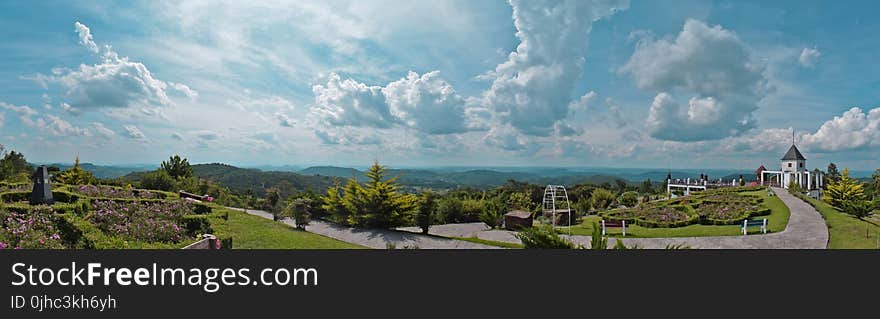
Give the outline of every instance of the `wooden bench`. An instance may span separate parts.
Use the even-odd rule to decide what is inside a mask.
[[[742,227],[742,231],[743,235],[747,235],[747,228],[750,227],[761,227],[761,229],[762,233],[766,234],[767,230],[767,219],[755,220],[749,220],[747,219],[743,221]]]
[[[625,236],[626,234],[626,222],[624,221],[611,220],[605,221],[607,220],[601,220],[602,234],[602,235],[606,235],[606,228],[622,228],[622,235]]]

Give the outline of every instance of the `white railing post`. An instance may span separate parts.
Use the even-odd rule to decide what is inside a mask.
[[[606,233],[606,228],[604,218],[602,221],[601,219],[602,235],[604,236]]]
[[[622,232],[624,237],[626,236],[626,222],[624,219],[622,222],[622,230],[623,228]]]
[[[743,235],[747,235],[747,225],[748,219],[746,219],[743,221],[742,230]]]

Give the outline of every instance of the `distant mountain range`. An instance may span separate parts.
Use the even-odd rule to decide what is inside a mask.
[[[614,183],[619,178],[633,185],[649,179],[655,182],[662,182],[669,173],[675,178],[697,178],[702,174],[708,174],[711,179],[721,178],[728,180],[738,178],[741,173],[747,181],[755,180],[752,170],[718,169],[709,169],[705,170],[687,169],[668,170],[644,168],[565,168],[539,167],[439,167],[437,168],[414,168],[388,169],[389,176],[397,176],[399,182],[406,189],[430,188],[437,189],[478,188],[488,188],[502,185],[509,180],[514,180],[542,184],[574,185],[580,183],[589,183],[593,184]],[[304,168],[291,165],[244,168],[223,164],[193,164],[194,172],[200,177],[213,180],[234,190],[243,192],[249,190],[261,194],[266,188],[279,186],[322,191],[337,181],[343,182],[347,179],[353,177],[360,181],[367,180],[364,170],[350,167],[324,166],[315,166]],[[158,166],[142,165],[114,166],[95,165],[90,163],[81,163],[82,167],[100,178],[114,178],[121,177],[128,180],[138,180],[144,172],[154,170]],[[859,178],[870,176],[871,172],[854,171],[853,176]],[[73,165],[55,163],[46,165],[67,169]]]

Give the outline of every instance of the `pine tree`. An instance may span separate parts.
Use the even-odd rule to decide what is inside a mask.
[[[330,214],[332,220],[338,223],[344,224],[348,224],[348,218],[349,214],[340,195],[340,186],[337,181],[332,187],[328,188],[326,195],[320,197],[323,203],[322,208]]]
[[[862,200],[864,199],[863,185],[856,180],[849,177],[849,170],[845,168],[842,174],[837,181],[833,181],[828,184],[825,199],[827,201],[832,205],[839,208],[842,207],[843,203],[847,201]]]
[[[841,178],[840,174],[837,167],[835,163],[829,163],[827,170],[826,177],[828,182],[825,184],[829,184],[829,185],[833,182],[835,182]]]
[[[413,196],[398,193],[397,177],[393,177],[386,180],[386,168],[375,162],[366,173],[368,180],[362,188],[363,220],[363,226],[382,228],[391,228],[404,225],[409,218],[411,213],[414,209],[416,200]]]
[[[423,234],[427,234],[431,225],[434,221],[437,208],[436,194],[429,190],[422,193],[422,195],[419,204],[418,212],[416,216],[416,223],[421,229]]]

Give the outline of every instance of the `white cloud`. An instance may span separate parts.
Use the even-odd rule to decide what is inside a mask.
[[[328,126],[383,129],[392,128],[404,128],[427,134],[445,134],[462,133],[471,129],[466,123],[465,100],[455,92],[451,85],[442,79],[436,70],[422,75],[410,71],[407,76],[383,86],[369,86],[351,79],[343,79],[336,73],[330,73],[326,84],[312,86],[315,97],[315,103],[311,108],[311,114],[315,116],[321,129],[315,134],[326,143],[338,143],[346,141],[358,144],[363,142],[361,138],[344,136],[348,130],[332,133],[322,127]]]
[[[587,111],[590,104],[597,96],[597,92],[591,91],[581,96],[578,100],[572,101],[569,105],[569,112],[582,111]]]
[[[836,116],[832,119],[827,121],[814,133],[802,135],[802,141],[813,149],[825,151],[838,151],[880,146],[880,107],[872,109],[866,113],[860,108],[854,107],[839,116]]]
[[[798,60],[801,65],[805,67],[811,68],[815,66],[821,56],[821,52],[816,48],[803,48]]]
[[[92,123],[94,127],[94,129],[98,136],[105,138],[112,138],[115,134],[116,133],[105,126],[101,123],[95,122],[96,123]]]
[[[428,134],[439,134],[460,133],[466,130],[464,119],[464,99],[456,93],[450,84],[440,78],[439,71],[432,71],[419,76],[416,72],[409,72],[406,77],[388,84],[382,91],[385,96],[392,115],[410,127]]]
[[[336,73],[330,73],[326,85],[313,85],[312,90],[315,97],[315,104],[312,108],[312,112],[318,115],[321,120],[333,125],[346,126],[387,128],[395,121],[391,114],[380,86],[369,86],[349,78],[344,80]]]
[[[89,28],[83,24],[77,21],[75,24],[75,29],[80,39],[80,44],[87,48],[90,51],[94,53],[98,53],[99,51],[97,44],[93,40],[93,38]]]
[[[175,140],[181,141],[183,140],[183,136],[180,133],[174,132],[171,134],[171,138]]]
[[[122,125],[125,130],[126,135],[130,138],[134,139],[143,140],[146,138],[143,132],[137,127],[133,125]]]
[[[53,115],[47,115],[43,118],[41,118],[36,121],[36,126],[44,130],[48,133],[54,136],[91,136],[90,132],[86,129],[77,127],[58,117]]]
[[[13,112],[20,116],[32,116],[38,114],[33,109],[25,105],[19,106],[14,105],[3,102],[0,102],[0,108]]]
[[[279,121],[281,126],[287,127],[291,127],[295,126],[296,122],[296,121],[290,118],[285,114],[281,113],[277,113],[276,116]]]
[[[480,77],[493,80],[491,87],[483,94],[484,104],[494,111],[500,119],[526,134],[544,136],[552,132],[556,121],[564,119],[568,113],[570,99],[575,83],[582,77],[589,35],[593,22],[628,6],[628,1],[584,1],[578,0],[556,1],[527,1],[511,0],[516,35],[520,42],[515,51],[510,53],[507,60],[497,66],[494,71]]]
[[[168,97],[169,93],[178,93],[184,96],[192,98],[197,97],[197,93],[184,84],[163,81],[156,78],[143,63],[131,61],[128,57],[121,57],[107,45],[101,57],[101,63],[90,65],[81,64],[78,69],[53,69],[53,75],[38,75],[36,79],[45,84],[59,84],[64,90],[64,97],[71,106],[78,109],[101,108],[105,107],[112,108],[143,107],[172,106],[174,102]],[[94,53],[98,53],[98,49],[87,26],[77,22],[76,27],[81,40],[81,44]]]
[[[733,32],[717,26],[711,27],[697,20],[688,20],[682,30],[674,40],[644,38],[640,41],[629,61],[618,71],[632,75],[637,86],[642,89],[658,91],[651,106],[647,123],[650,135],[661,140],[686,141],[711,140],[740,135],[756,126],[753,114],[769,90],[764,72],[765,65],[756,61],[745,44]],[[682,105],[672,95],[691,95],[687,105]]]

